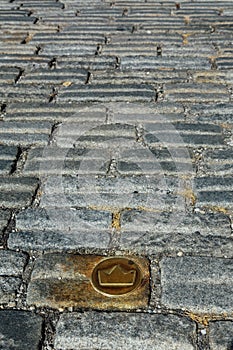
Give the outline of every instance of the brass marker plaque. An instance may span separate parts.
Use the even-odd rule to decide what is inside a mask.
[[[98,264],[93,271],[92,276],[92,283],[95,289],[99,292],[112,297],[117,296],[124,295],[129,293],[135,290],[141,284],[142,280],[142,273],[139,267],[133,260],[122,257],[113,257],[105,259]]]
[[[149,299],[150,283],[150,277],[149,262],[146,258],[135,256],[111,256],[68,254],[62,253],[48,253],[37,259],[28,289],[27,298],[28,305],[35,305],[39,307],[43,306],[60,309],[69,307],[88,308],[103,310],[133,310],[139,308],[147,308]]]

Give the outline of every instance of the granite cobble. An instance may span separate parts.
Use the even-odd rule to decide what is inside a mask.
[[[1,233],[0,268],[0,349],[72,350],[77,349],[137,349],[228,350],[232,349],[232,156],[233,95],[232,24],[233,2],[228,0],[209,1],[201,0],[163,1],[159,2],[135,0],[116,1],[108,0],[43,0],[39,1],[1,0],[0,5],[0,19],[2,34],[0,44],[0,226]],[[121,308],[114,297],[102,303],[101,312],[92,311],[98,308],[97,299],[82,295],[84,276],[77,261],[90,258],[110,256],[146,257],[147,264],[146,273],[151,282],[146,297],[134,298],[135,304],[125,307],[131,295],[121,297]],[[75,303],[80,295],[85,299],[82,304]]]
[[[219,314],[223,313],[228,314],[232,314],[232,259],[204,257],[178,257],[176,258],[163,258],[160,264],[161,270],[162,304],[169,308],[179,308],[193,312],[207,314]]]
[[[116,313],[109,314],[103,313],[87,312],[83,314],[76,313],[63,315],[58,324],[55,339],[55,350],[71,350],[70,344],[72,343],[72,347],[87,349],[118,349],[119,347],[127,347],[127,349],[159,349],[164,350],[168,348],[172,350],[180,349],[187,350],[192,350],[196,349],[195,340],[195,324],[185,319],[172,315],[159,315]]]

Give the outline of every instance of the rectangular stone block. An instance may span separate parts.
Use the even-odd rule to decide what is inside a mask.
[[[178,252],[213,255],[218,257],[225,256],[233,258],[231,228],[231,224],[228,216],[222,213],[200,214],[187,215],[187,211],[179,210],[171,212],[161,211],[152,211],[128,210],[121,213],[121,228],[120,247],[123,249],[129,249],[138,252],[152,254],[166,251],[171,253]]]
[[[149,290],[149,267],[147,259],[130,256],[122,257],[109,257],[86,255],[70,255],[64,254],[46,254],[37,260],[31,278],[28,289],[27,298],[28,305],[45,306],[54,308],[79,307],[102,309],[129,309],[146,308],[148,304]]]
[[[184,318],[173,315],[158,315],[138,313],[107,313],[87,312],[83,314],[76,313],[63,315],[57,325],[55,341],[55,350],[70,350],[70,344],[72,344],[72,348],[81,349],[88,349],[93,350],[97,349],[116,350],[120,349],[135,350],[133,349],[142,350],[175,350],[179,349],[186,350],[192,350],[196,349],[195,340],[195,324]]]
[[[222,313],[229,314],[233,313],[233,295],[232,291],[233,287],[232,275],[233,267],[233,259],[215,258],[201,256],[199,257],[163,258],[160,263],[161,271],[161,275],[162,297],[161,301],[164,306],[173,309],[181,309],[195,313],[208,314],[218,314]]]

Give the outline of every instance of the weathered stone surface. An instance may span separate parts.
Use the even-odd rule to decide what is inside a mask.
[[[224,213],[206,214],[197,213],[191,215],[186,213],[184,209],[171,212],[162,211],[158,212],[138,210],[129,210],[122,213],[121,220],[121,233],[120,246],[124,249],[130,249],[139,252],[145,252],[152,254],[164,251],[170,252],[203,253],[210,255],[232,257],[232,245],[231,226],[229,218]]]
[[[41,199],[40,206],[44,208],[51,207],[56,207],[58,202],[60,203],[60,208],[72,207],[106,208],[111,210],[122,208],[138,208],[143,207],[161,210],[162,209],[169,208],[176,203],[182,202],[182,195],[177,194],[177,189],[182,187],[180,179],[164,176],[159,163],[152,164],[152,171],[158,172],[157,176],[148,176],[148,164],[144,164],[140,174],[135,170],[134,176],[128,176],[118,175],[117,165],[113,168],[112,176],[97,176],[96,173],[103,163],[101,159],[96,165],[90,162],[83,160],[81,167],[84,172],[75,177],[64,176],[58,177],[52,176],[43,184],[43,194]],[[112,166],[108,161],[108,169]],[[89,163],[92,170],[93,168],[93,175],[89,167]]]
[[[162,300],[161,298],[162,304],[169,308],[189,310],[191,312],[213,314],[224,313],[229,314],[233,312],[232,276],[233,264],[233,260],[231,259],[204,257],[199,257],[163,258],[160,264],[161,270]]]
[[[0,177],[0,206],[3,208],[21,208],[30,205],[39,182],[37,178],[25,177]]]
[[[3,250],[0,250],[0,303],[10,303],[8,302],[14,303],[17,291],[18,291],[21,284],[21,280],[20,278],[23,272],[24,266],[25,266],[27,257],[24,254],[20,253]]]
[[[15,303],[16,295],[19,290],[20,286],[22,282],[20,278],[16,277],[1,277],[0,275],[0,303],[3,304],[8,304],[8,303],[15,305]]]
[[[23,311],[9,310],[0,310],[0,348],[6,350],[14,350],[12,349],[22,350],[26,349],[37,350],[40,344],[42,336],[41,334],[42,330],[42,319],[40,316],[27,312]]]
[[[224,208],[228,209],[232,208],[233,195],[232,186],[233,181],[232,174],[229,176],[209,176],[197,177],[194,182],[194,190],[196,194],[197,199],[196,206],[203,206],[220,208]]]
[[[214,322],[210,322],[209,326],[210,328],[209,338],[210,340],[210,349],[213,350],[231,350],[233,346],[233,322],[231,321],[218,321]]]
[[[22,275],[24,267],[26,262],[27,256],[24,254],[16,252],[4,250],[0,250],[0,275],[3,276],[18,276]]]
[[[11,214],[9,210],[0,210],[0,231],[4,230],[5,226],[6,227],[11,215]]]
[[[98,349],[115,350],[121,348],[143,350],[155,349],[166,350],[166,349],[175,350],[179,349],[186,350],[192,350],[196,349],[195,342],[195,324],[183,318],[172,315],[167,316],[163,315],[124,313],[105,313],[87,312],[83,314],[76,313],[63,315],[58,324],[56,332],[55,345],[55,350],[70,350],[70,343],[74,348],[92,349],[90,350]]]
[[[9,174],[11,171],[18,152],[18,151],[17,147],[11,147],[0,145],[0,174]]]
[[[106,259],[105,257],[91,255],[83,256],[67,254],[46,254],[37,260],[34,270],[32,274],[28,289],[27,298],[28,305],[47,306],[55,308],[63,308],[72,306],[81,307],[103,309],[129,309],[146,308],[148,303],[149,289],[149,273],[148,260],[131,256],[127,257],[129,266],[132,266],[132,261],[138,265],[141,271],[142,278],[138,287],[131,292],[126,294],[112,296],[98,291],[93,285],[92,276],[94,269],[98,264]]]

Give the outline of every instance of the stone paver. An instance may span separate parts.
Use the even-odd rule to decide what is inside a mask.
[[[232,345],[231,333],[232,313],[232,264],[233,254],[232,217],[233,82],[233,51],[232,47],[233,3],[229,0],[184,0],[180,1],[104,0],[1,0],[0,5],[0,25],[2,34],[0,40],[0,230],[1,234],[0,267],[0,303],[12,322],[16,311],[4,309],[17,308],[17,315],[24,315],[16,323],[21,325],[34,340],[18,338],[18,327],[13,335],[6,332],[0,338],[0,347],[51,350],[142,348],[194,350],[230,349]],[[86,289],[77,262],[92,256],[143,256],[146,260],[146,276],[151,273],[150,288],[145,290],[146,295],[134,299],[134,307],[126,297],[111,297],[83,294]],[[114,312],[123,309],[143,308],[143,313]],[[114,269],[105,271],[112,273],[123,271],[118,265]],[[103,287],[100,275],[96,272],[96,283]],[[34,309],[36,314],[23,312],[22,308]],[[41,321],[39,313],[45,318],[41,336]],[[93,308],[103,310],[96,313]]]
[[[161,275],[162,297],[161,301],[164,306],[171,308],[180,308],[191,312],[211,314],[216,314],[223,313],[230,314],[233,312],[232,305],[233,297],[232,292],[232,275],[233,263],[232,259],[221,259],[201,257],[180,257],[175,258],[163,258],[160,264],[161,270]]]
[[[16,295],[19,290],[20,286],[22,282],[21,278],[23,271],[27,258],[25,254],[10,251],[0,250],[0,304],[10,303],[14,304]]]
[[[114,313],[110,314],[102,313],[88,312],[83,314],[76,313],[63,315],[57,326],[55,345],[55,350],[70,350],[71,348],[96,349],[104,349],[108,350],[113,349],[126,348],[130,350],[135,349],[141,350],[144,349],[148,350],[150,349],[154,350],[159,349],[163,350],[167,349],[176,350],[180,349],[185,350],[192,350],[196,349],[195,342],[195,324],[189,321],[173,315],[163,316],[165,315]]]
[[[27,295],[27,301],[28,305],[47,306],[54,308],[62,308],[74,306],[77,307],[91,307],[97,309],[128,309],[145,308],[148,306],[149,288],[149,279],[148,260],[136,257],[128,257],[129,263],[135,262],[139,267],[143,276],[137,288],[130,293],[119,295],[108,295],[107,288],[104,294],[94,287],[93,272],[95,267],[101,262],[105,260],[105,257],[90,255],[83,256],[67,254],[47,254],[37,260],[30,282]],[[125,278],[127,272],[122,272],[120,278]],[[106,268],[99,271],[110,271]],[[114,279],[114,270],[111,275]],[[112,281],[110,278],[109,283]]]
[[[210,322],[210,326],[209,324],[210,330],[209,336],[210,338],[210,349],[213,350],[231,350],[233,347],[233,322],[231,321],[216,321],[214,322]]]
[[[11,310],[0,310],[0,348],[6,350],[14,350],[12,349],[22,350],[26,349],[37,350],[39,347],[41,340],[42,323],[42,319],[39,315],[31,314],[30,312]]]

